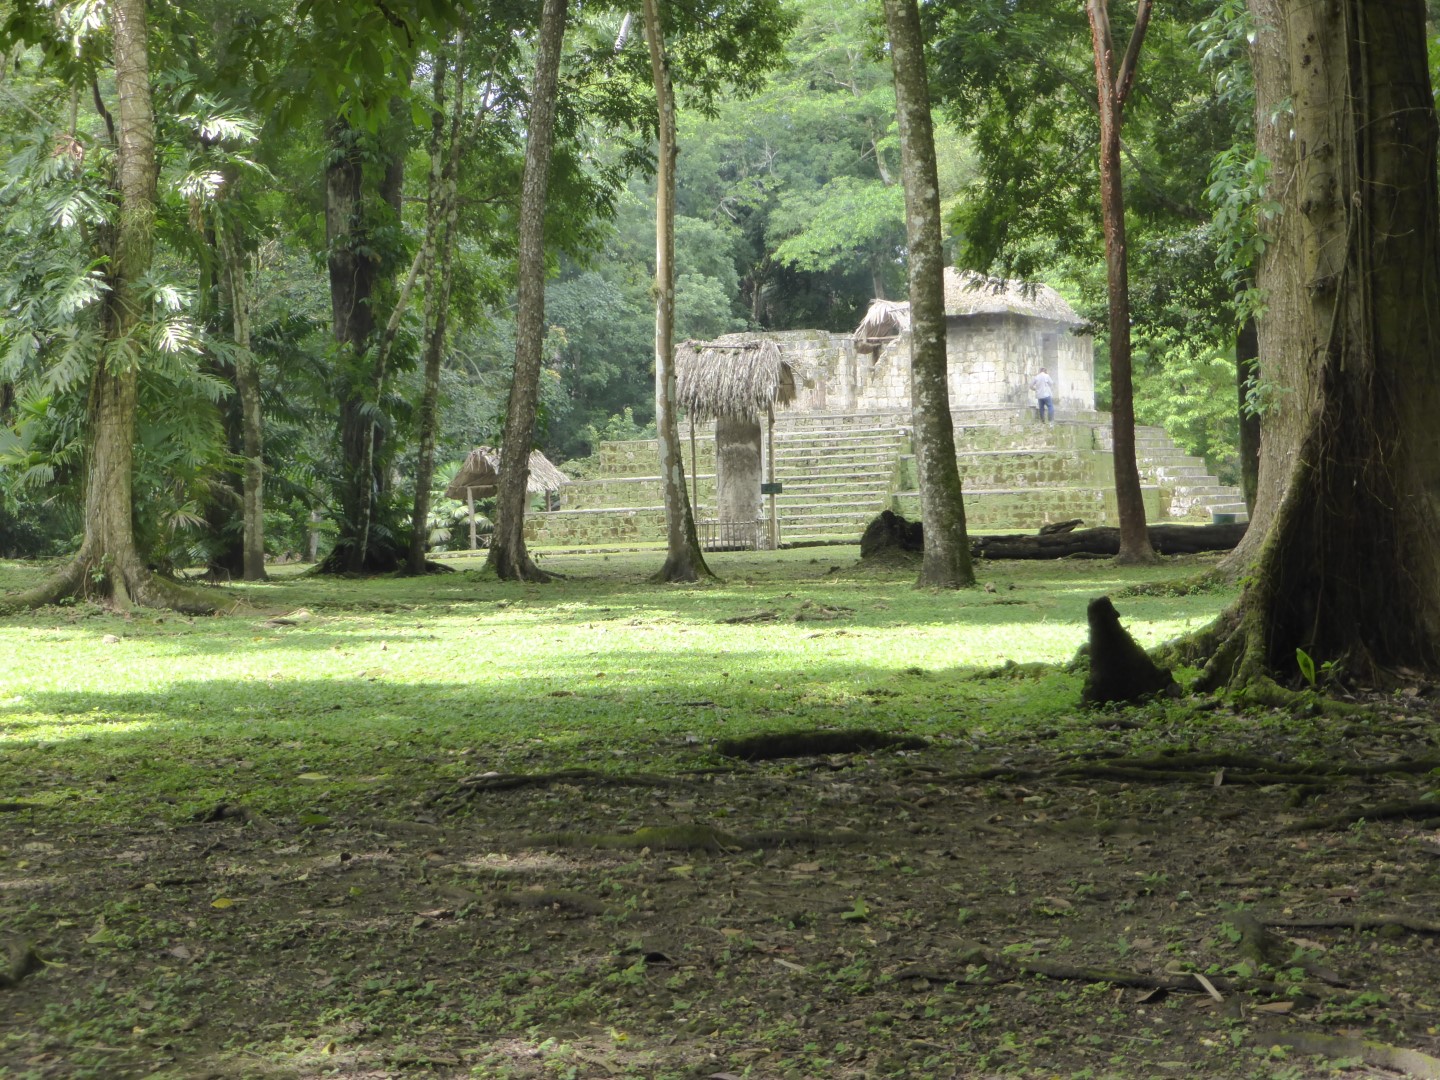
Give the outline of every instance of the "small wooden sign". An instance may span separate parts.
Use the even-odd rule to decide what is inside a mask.
[[[761,495],[777,495],[782,493],[783,485],[781,482],[761,482]]]

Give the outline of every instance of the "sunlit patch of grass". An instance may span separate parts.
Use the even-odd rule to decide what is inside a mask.
[[[123,619],[86,606],[54,608],[0,620],[0,781],[19,797],[68,790],[79,815],[192,814],[211,801],[240,797],[269,813],[313,808],[321,791],[331,807],[364,803],[485,768],[693,759],[717,738],[801,725],[878,726],[929,735],[964,732],[974,725],[1018,729],[1075,709],[1080,677],[1062,672],[1019,682],[967,679],[1007,661],[1065,663],[1086,638],[1085,605],[1094,596],[1195,571],[1196,561],[1123,571],[1104,563],[981,563],[976,570],[991,587],[949,592],[916,590],[911,573],[855,574],[853,547],[716,555],[717,582],[690,588],[652,584],[656,552],[550,556],[546,564],[568,576],[546,587],[486,580],[474,572],[359,582],[294,576],[287,567],[265,585],[233,587],[252,607],[236,614],[195,619],[145,611]],[[1230,598],[1224,590],[1189,596],[1133,596],[1119,602],[1122,620],[1147,646],[1206,623]],[[22,585],[39,571],[0,563],[0,583]],[[307,611],[291,625],[270,625],[270,615]]]

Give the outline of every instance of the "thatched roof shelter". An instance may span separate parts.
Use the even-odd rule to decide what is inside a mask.
[[[989,278],[973,272],[947,267],[944,271],[944,289],[946,317],[991,314],[1015,314],[1050,320],[1080,327],[1084,322],[1057,291],[1048,285],[1011,279]]]
[[[687,341],[676,346],[677,402],[695,418],[742,417],[763,414],[770,406],[788,404],[796,398],[796,371],[773,340],[756,335],[732,334],[707,342]]]
[[[946,317],[955,317],[994,314],[1014,314],[1056,321],[1072,327],[1082,326],[1084,322],[1057,291],[1048,285],[1011,279],[989,278],[973,272],[946,267],[943,280]],[[873,301],[865,317],[852,336],[857,343],[875,345],[910,330],[910,303],[877,299]]]
[[[874,299],[861,323],[852,336],[857,343],[878,343],[895,337],[911,329],[909,302]]]
[[[489,447],[480,447],[471,451],[454,478],[446,488],[447,497],[459,500],[467,499],[467,490],[476,497],[490,497],[496,493],[501,463],[500,451]],[[536,450],[530,453],[527,489],[530,493],[552,492],[571,481],[540,452]]]

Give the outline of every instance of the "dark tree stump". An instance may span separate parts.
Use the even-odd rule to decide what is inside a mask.
[[[1170,671],[1158,667],[1120,624],[1118,613],[1108,596],[1091,600],[1087,608],[1089,628],[1089,671],[1082,694],[1082,704],[1094,706],[1110,703],[1133,703],[1157,694],[1179,692]]]
[[[923,528],[921,522],[913,522],[887,509],[869,523],[862,536],[860,543],[862,560],[888,552],[923,552]]]

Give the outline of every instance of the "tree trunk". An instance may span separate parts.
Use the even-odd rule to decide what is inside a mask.
[[[222,276],[231,316],[232,337],[236,347],[235,383],[241,409],[243,471],[242,476],[243,555],[242,570],[244,581],[262,581],[268,578],[265,567],[263,425],[259,365],[251,350],[249,295],[247,281],[247,258],[227,224],[222,221],[217,238],[223,263]]]
[[[700,547],[683,472],[683,452],[678,425],[674,352],[674,223],[676,144],[676,106],[656,0],[644,0],[644,21],[657,103],[659,140],[656,205],[656,310],[655,359],[656,417],[666,524],[667,558],[655,578],[665,582],[694,582],[712,576]]]
[[[1109,302],[1109,327],[1112,397],[1113,460],[1122,545],[1116,561],[1128,564],[1154,562],[1155,556],[1147,537],[1144,505],[1136,457],[1128,276],[1121,156],[1121,133],[1123,114],[1149,19],[1151,0],[1138,0],[1136,25],[1127,52],[1117,71],[1106,0],[1086,0],[1095,56],[1101,136],[1100,159],[1102,215],[1105,240]]]
[[[426,280],[424,319],[424,381],[418,419],[419,448],[415,479],[415,497],[406,571],[411,574],[425,573],[430,496],[437,436],[439,384],[447,330],[450,295],[450,274],[458,212],[456,191],[464,99],[464,68],[458,62],[453,110],[447,121],[444,109],[445,80],[449,62],[443,50],[434,60],[434,107],[432,122],[424,261]],[[454,48],[458,59],[464,40],[462,32]]]
[[[341,473],[338,491],[341,517],[336,559],[327,560],[327,569],[355,574],[366,569],[366,550],[375,489],[372,462],[371,380],[365,364],[365,352],[374,334],[373,297],[377,262],[367,250],[364,217],[362,135],[341,119],[331,125],[330,160],[326,169],[325,213],[332,312],[332,330],[337,348]]]
[[[1115,556],[1119,552],[1121,540],[1120,529],[1112,527],[1099,527],[1049,534],[988,535],[973,537],[972,552],[978,559],[1055,559],[1078,555]],[[1149,539],[1156,553],[1162,555],[1180,555],[1233,550],[1245,535],[1246,524],[1228,525],[1156,525],[1148,530]]]
[[[1254,515],[1258,488],[1261,441],[1261,418],[1250,408],[1249,391],[1259,373],[1258,359],[1259,355],[1258,337],[1255,316],[1248,316],[1236,336],[1236,368],[1238,399],[1239,433],[1238,455],[1241,487],[1248,515]]]
[[[885,0],[884,7],[890,41],[902,159],[902,176],[905,195],[911,325],[912,407],[924,540],[923,558],[918,586],[954,589],[975,584],[954,440],[947,371],[946,324],[943,291],[943,258],[937,169],[922,32],[916,0]]]
[[[77,556],[56,575],[34,588],[7,598],[5,606],[37,606],[67,596],[97,594],[118,610],[128,610],[136,604],[202,613],[215,610],[215,603],[203,594],[158,577],[150,571],[136,545],[133,526],[133,455],[136,432],[139,364],[137,334],[144,304],[139,283],[150,268],[153,252],[157,173],[154,118],[148,68],[148,37],[145,0],[114,0],[110,7],[117,101],[119,210],[114,249],[107,273],[109,290],[104,307],[105,343],[88,397],[85,514],[85,536]]]
[[[527,124],[527,142],[520,206],[515,360],[501,451],[501,466],[496,499],[495,526],[487,563],[502,580],[548,581],[551,576],[536,566],[528,554],[524,537],[524,518],[528,500],[529,456],[533,448],[545,327],[545,272],[544,223],[553,146],[559,68],[567,14],[567,0],[544,0]]]
[[[1286,389],[1277,408],[1265,414],[1257,520],[1270,524],[1240,600],[1215,628],[1220,643],[1201,682],[1263,689],[1271,677],[1294,679],[1300,649],[1317,665],[1333,661],[1349,679],[1383,683],[1394,669],[1440,670],[1440,429],[1440,385],[1434,378],[1440,359],[1440,202],[1436,181],[1437,125],[1426,54],[1423,0],[1344,0],[1318,5],[1251,0],[1257,29],[1257,111],[1261,138],[1291,143],[1293,154],[1276,158],[1272,189],[1282,197],[1281,216],[1258,271],[1268,308],[1260,323],[1262,380]]]

